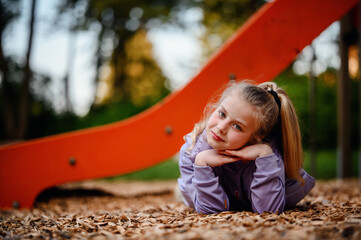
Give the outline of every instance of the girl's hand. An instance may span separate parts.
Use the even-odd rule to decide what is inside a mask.
[[[261,157],[272,154],[273,152],[272,148],[269,145],[265,144],[257,144],[253,145],[249,145],[237,150],[225,150],[219,151],[220,154],[225,155],[231,156],[237,158],[238,158],[243,161],[249,161],[254,160],[259,157]]]
[[[233,162],[241,160],[241,158],[230,155],[220,154],[217,150],[211,149],[209,150],[203,151],[198,154],[195,159],[195,165],[200,166],[208,166],[212,167],[219,166],[224,164]]]

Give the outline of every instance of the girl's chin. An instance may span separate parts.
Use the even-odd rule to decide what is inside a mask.
[[[219,146],[215,144],[208,144],[214,149],[220,151],[222,150],[226,150],[226,148]]]

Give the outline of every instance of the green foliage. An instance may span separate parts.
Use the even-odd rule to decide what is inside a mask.
[[[336,148],[337,144],[337,86],[336,84],[337,74],[336,70],[330,70],[316,78],[316,144],[318,149],[327,149]],[[306,76],[301,76],[294,74],[290,67],[275,79],[275,81],[278,85],[286,90],[290,97],[296,109],[299,119],[301,131],[303,139],[303,146],[307,148],[310,141],[309,104],[309,78]],[[358,82],[351,80],[351,109],[358,109]],[[352,132],[358,132],[358,116],[357,111],[352,111],[351,124]],[[352,147],[357,150],[358,142],[358,134],[352,134]]]
[[[94,107],[85,117],[79,117],[72,113],[66,113],[56,114],[51,108],[47,108],[45,102],[34,102],[33,104],[41,108],[40,114],[36,116],[32,116],[30,123],[32,127],[29,130],[29,138],[35,138],[82,129],[106,124],[111,123],[128,118],[143,111],[149,107],[149,105],[147,105],[140,107],[128,102],[120,101],[122,102],[112,103],[112,104]]]
[[[337,177],[337,170],[338,166],[337,159],[337,152],[334,148],[329,150],[321,150],[317,152],[316,157],[316,173],[314,177],[318,179],[332,179]],[[358,152],[354,151],[352,155],[352,177],[358,177]],[[305,151],[304,168],[309,174],[311,170],[310,167],[310,155],[308,151]]]
[[[202,37],[201,36],[204,45],[203,49],[206,59],[210,55],[226,41],[243,23],[265,3],[265,0],[244,0],[240,1],[234,0],[207,0],[203,1],[196,1],[192,4],[201,8],[203,12],[203,18],[202,23],[205,29],[205,32]]]
[[[141,112],[150,106],[146,106],[138,107],[132,103],[121,101],[122,102],[112,103],[108,105],[100,106],[95,106],[89,113],[89,114],[79,120],[79,128],[83,128],[101,125],[114,122],[128,118],[136,114]]]

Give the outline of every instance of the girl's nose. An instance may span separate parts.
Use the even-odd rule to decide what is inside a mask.
[[[225,133],[227,126],[227,125],[226,121],[222,121],[218,123],[218,130],[223,133]]]

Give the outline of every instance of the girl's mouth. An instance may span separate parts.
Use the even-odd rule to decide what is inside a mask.
[[[213,139],[217,141],[224,142],[224,140],[212,131],[211,131]]]

